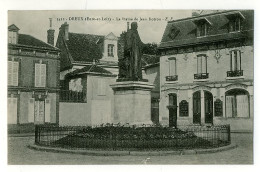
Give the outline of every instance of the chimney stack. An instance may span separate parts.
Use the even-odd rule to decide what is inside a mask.
[[[129,29],[129,22],[127,22],[127,32]]]
[[[64,34],[65,40],[69,40],[69,26],[66,21],[64,24]]]
[[[53,45],[54,47],[54,35],[55,31],[56,30],[52,29],[52,18],[48,19],[50,20],[50,28],[47,32],[47,43]]]
[[[68,25],[66,21],[64,24],[63,23],[59,29],[62,34],[63,32],[63,35],[65,39],[65,40],[69,40],[69,23]]]

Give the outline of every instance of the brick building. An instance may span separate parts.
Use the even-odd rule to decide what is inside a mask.
[[[161,41],[159,48],[162,55],[160,59],[160,122],[169,126],[188,125],[204,125],[231,124],[231,130],[248,131],[253,131],[253,50],[254,16],[253,11],[247,10],[236,10],[234,11],[225,11],[205,13],[191,17],[168,22]]]
[[[59,58],[59,50],[51,45],[44,42],[30,35],[22,34],[19,33],[19,28],[13,24],[8,27],[8,122],[9,126],[17,126],[17,124],[35,124],[54,123],[58,123],[59,116],[59,112],[58,108],[59,104],[59,67],[60,63]]]

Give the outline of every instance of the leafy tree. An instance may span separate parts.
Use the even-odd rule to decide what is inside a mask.
[[[158,46],[156,43],[146,43],[148,44],[144,44],[142,52],[143,52],[143,54],[155,55],[159,55]]]

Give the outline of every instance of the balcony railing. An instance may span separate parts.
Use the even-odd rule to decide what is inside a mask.
[[[86,92],[79,92],[68,90],[60,90],[60,102],[79,102],[83,103],[86,102]]]
[[[238,70],[234,71],[227,71],[227,77],[236,77],[243,76],[243,70]]]
[[[207,79],[209,77],[209,73],[197,73],[199,74],[194,74],[194,79]]]
[[[166,76],[166,81],[177,81],[178,79],[178,75],[174,75],[170,76]]]

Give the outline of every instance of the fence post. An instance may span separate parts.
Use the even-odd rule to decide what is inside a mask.
[[[35,144],[38,143],[38,127],[39,126],[35,125]]]
[[[231,143],[231,138],[230,129],[230,125],[227,125],[228,138],[228,142]]]

